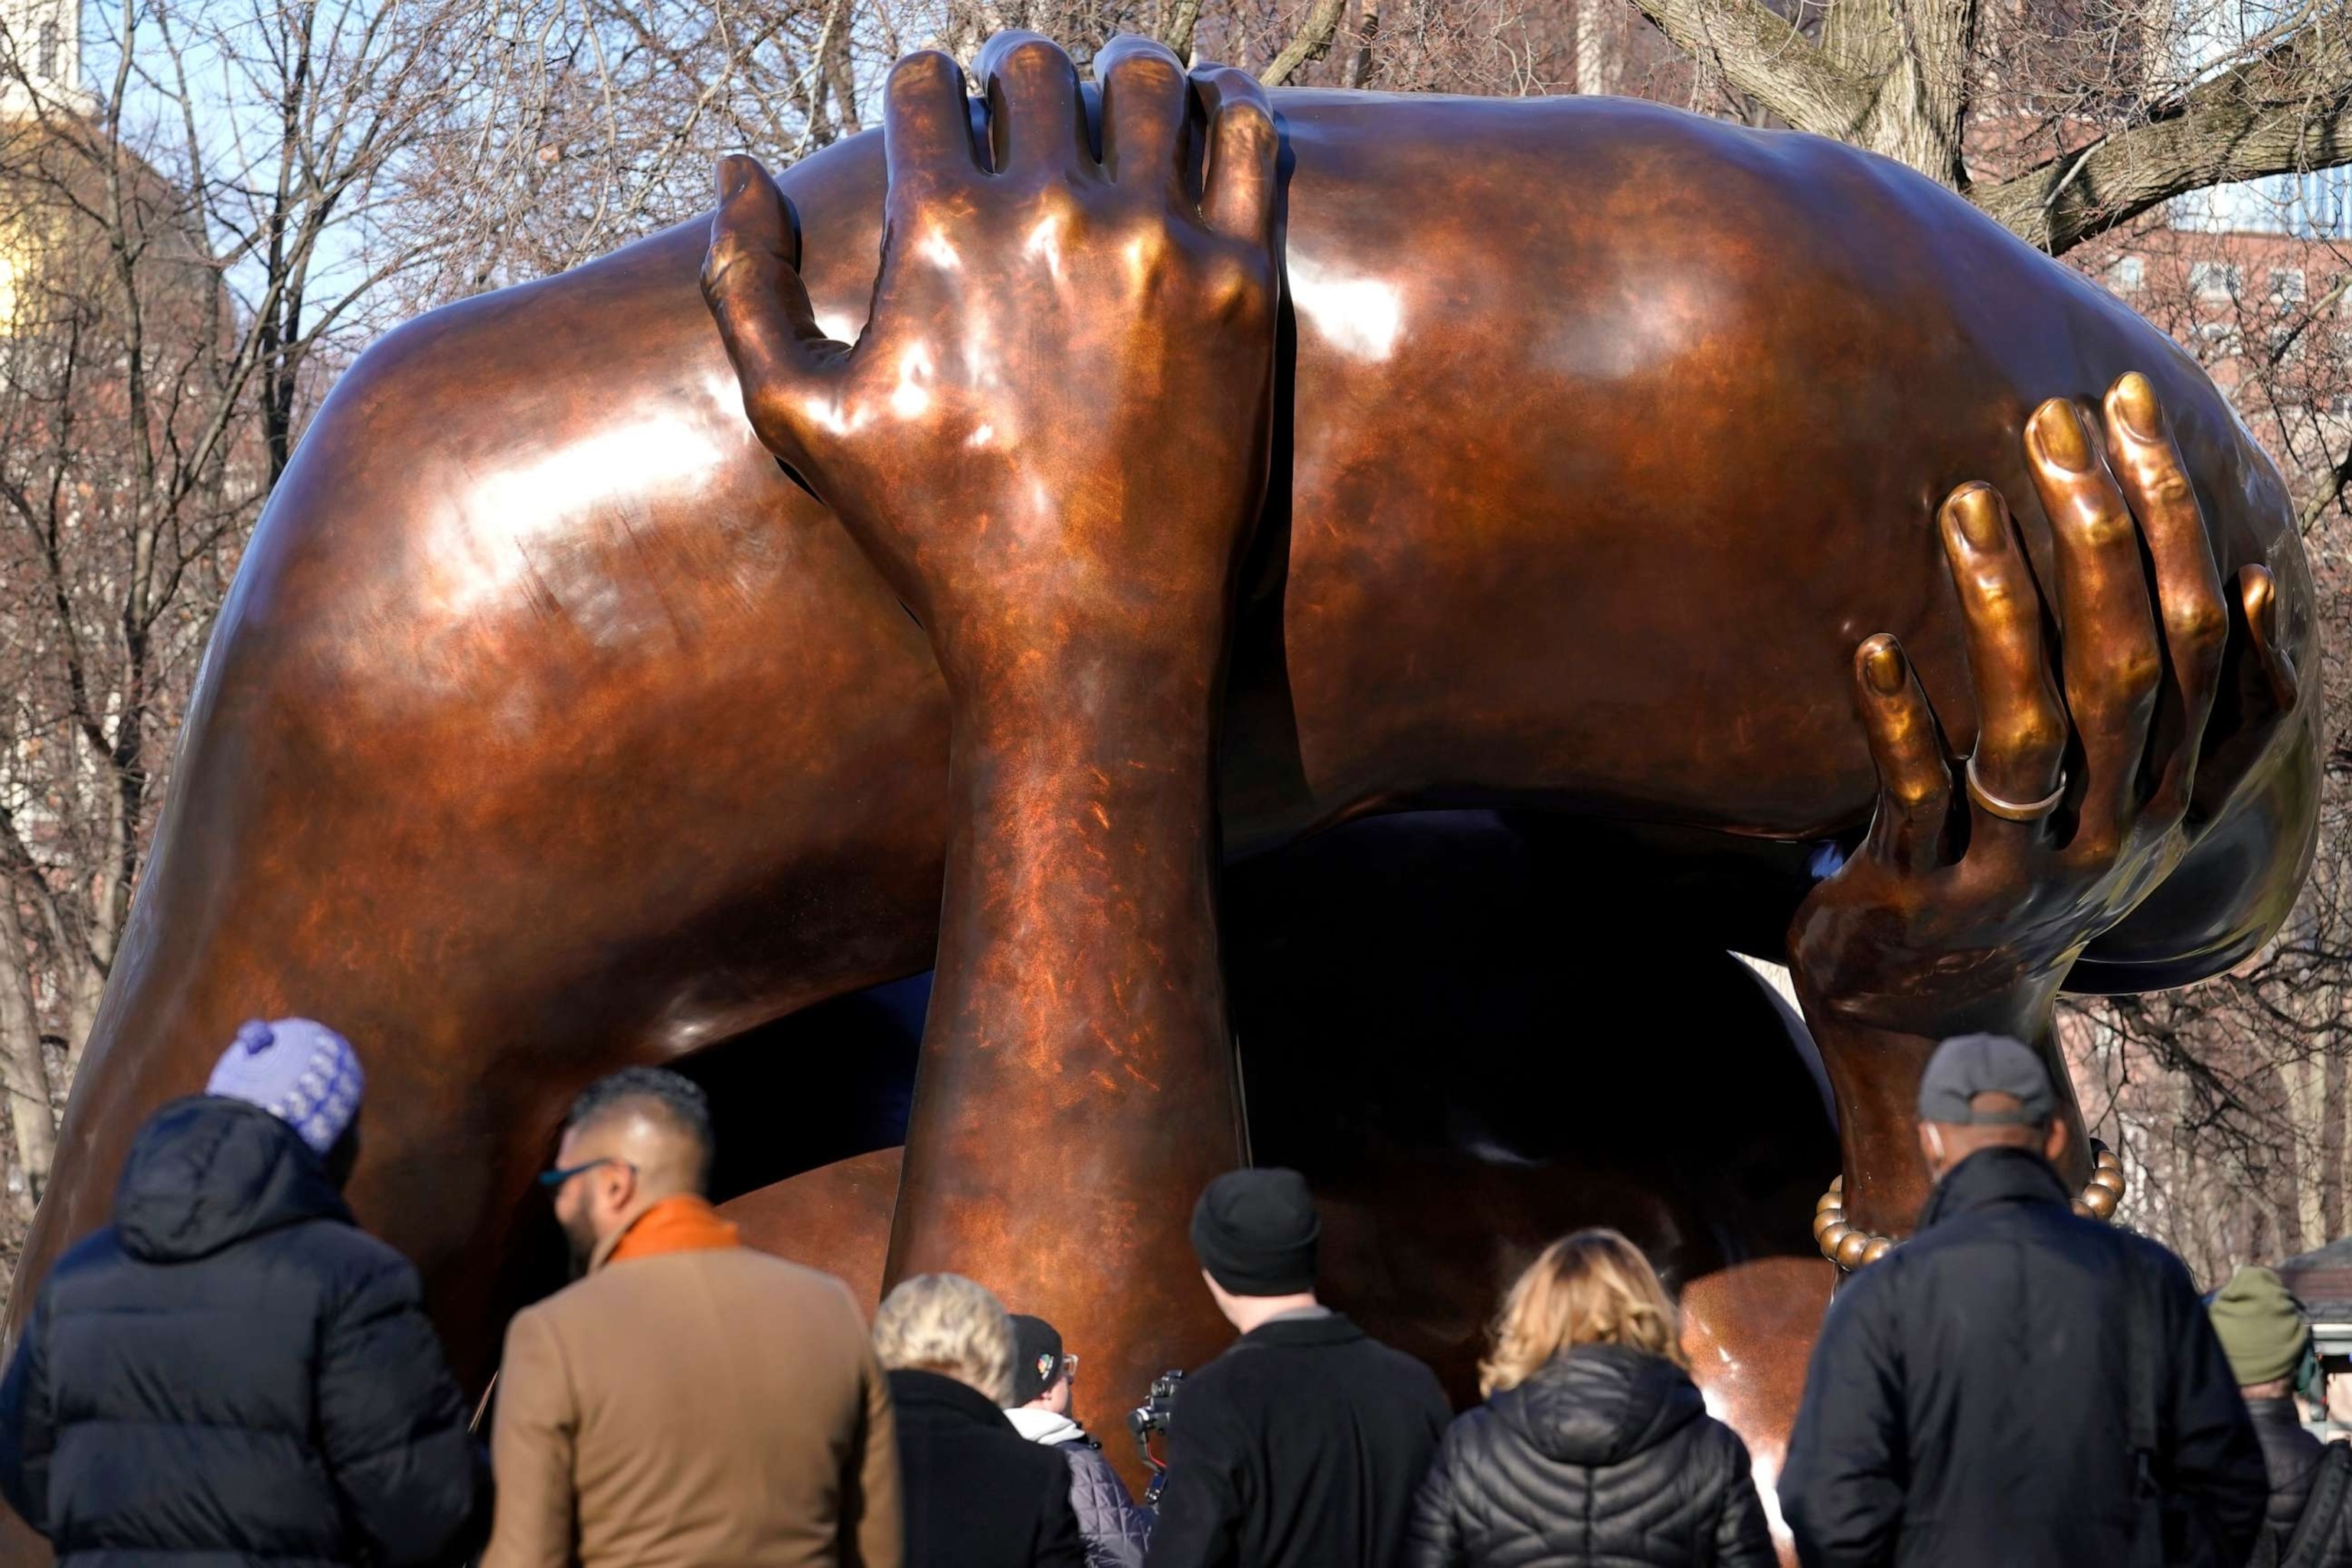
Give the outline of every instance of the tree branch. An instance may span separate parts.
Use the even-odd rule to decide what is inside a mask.
[[[1794,128],[1843,141],[1853,141],[1871,114],[1876,94],[1871,83],[1839,68],[1785,19],[1757,0],[1633,0],[1644,16],[1683,50],[1716,63],[1730,84]]]
[[[1268,87],[1284,85],[1297,68],[1328,48],[1345,9],[1347,0],[1317,0],[1300,30],[1260,74],[1260,80]]]
[[[2197,86],[2147,123],[2107,139],[2087,152],[2052,159],[2023,174],[1967,193],[1973,203],[2021,237],[2054,257],[2174,197],[2221,184],[2352,164],[2352,46],[2316,24],[2311,31]]]

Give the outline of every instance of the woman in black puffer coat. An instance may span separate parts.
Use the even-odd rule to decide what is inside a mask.
[[[1410,1568],[1769,1568],[1778,1563],[1742,1440],[1708,1415],[1681,1361],[1675,1309],[1643,1256],[1614,1230],[1586,1230],[1555,1244],[1513,1286],[1495,1329],[1496,1352],[1480,1370],[1488,1402],[1453,1423],[1417,1495],[1403,1563]]]

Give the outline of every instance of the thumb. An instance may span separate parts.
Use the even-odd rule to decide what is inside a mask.
[[[701,279],[701,289],[739,379],[748,418],[763,445],[812,485],[810,437],[836,397],[848,348],[829,339],[818,325],[797,268],[798,231],[785,199],[757,159],[738,153],[722,159],[719,167],[719,205],[712,224]]]

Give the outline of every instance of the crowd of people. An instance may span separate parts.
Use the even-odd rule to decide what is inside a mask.
[[[340,1193],[356,1161],[364,1072],[348,1043],[320,1024],[296,1018],[242,1029],[203,1094],[159,1110],[131,1150],[110,1225],[65,1254],[42,1285],[0,1387],[0,1496],[69,1563],[680,1568],[743,1564],[877,1568],[1437,1568],[1592,1564],[1758,1568],[1779,1561],[1748,1448],[1708,1411],[1682,1352],[1675,1304],[1640,1249],[1612,1230],[1584,1230],[1550,1245],[1510,1288],[1496,1314],[1475,1406],[1456,1416],[1434,1373],[1317,1299],[1318,1209],[1296,1172],[1237,1170],[1200,1194],[1191,1230],[1205,1288],[1239,1337],[1182,1384],[1168,1424],[1164,1491],[1140,1505],[1070,1408],[1079,1362],[1054,1326],[951,1273],[908,1278],[882,1300],[870,1328],[843,1282],[747,1247],[706,1195],[714,1142],[702,1092],[676,1073],[635,1068],[592,1085],[572,1108],[546,1186],[581,1275],[510,1323],[485,1446],[428,1321],[415,1270],[356,1225]],[[2058,1171],[2068,1134],[2041,1058],[2013,1039],[1977,1035],[1945,1042],[1923,1075],[1918,1139],[1937,1184],[1911,1239],[1844,1281],[1822,1327],[1775,1491],[1802,1564],[2352,1565],[2352,1451],[2309,1436],[2294,1400],[2315,1384],[2310,1325],[2273,1273],[2243,1268],[2208,1303],[2162,1247],[2074,1213]]]

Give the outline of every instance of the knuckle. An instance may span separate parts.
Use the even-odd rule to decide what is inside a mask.
[[[1982,743],[1993,756],[2041,763],[2062,753],[2067,738],[2064,727],[2053,713],[2040,712],[1990,722],[1986,727]]]
[[[1210,309],[1222,318],[1230,321],[1253,321],[1268,307],[1271,290],[1260,269],[1230,251],[1215,257],[1204,268],[1203,293]]]
[[[2200,652],[2209,647],[2220,647],[2227,639],[2228,617],[2221,604],[2200,596],[2193,602],[2170,607],[2166,612],[2167,636],[2178,646],[2190,652]]]
[[[2149,501],[2167,510],[2184,508],[2194,504],[2194,489],[2183,474],[2168,464],[2156,466],[2154,471],[2144,479],[2142,487]]]
[[[2098,822],[2079,827],[2067,850],[2067,861],[2079,870],[2100,873],[2112,867],[2121,858],[2124,847],[2123,836],[2112,821],[2103,816]]]
[[[1907,812],[1920,811],[1940,799],[1945,794],[1944,790],[1917,774],[1898,774],[1887,783],[1886,793],[1898,806]]]
[[[2095,498],[2072,509],[2069,520],[2071,530],[2083,545],[2095,552],[2105,553],[2135,542],[2136,526],[2127,510],[2118,506],[2106,504],[2105,498]]]
[[[2154,690],[2161,677],[2161,658],[2152,646],[2130,646],[2114,650],[2098,662],[2094,678],[2102,686],[2128,699]]]

